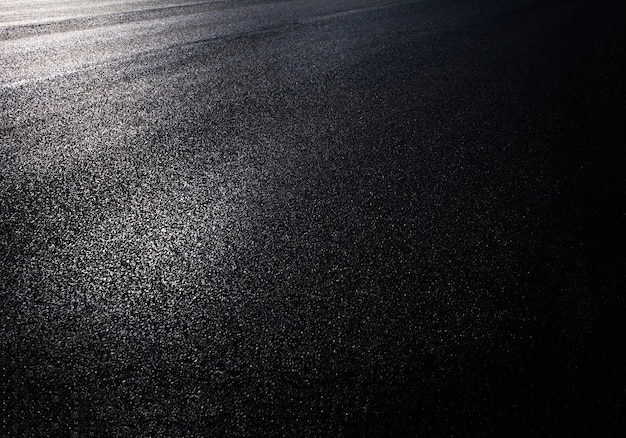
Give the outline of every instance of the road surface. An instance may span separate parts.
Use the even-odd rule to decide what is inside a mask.
[[[619,2],[508,0],[353,0],[269,1],[117,0],[76,2],[4,0],[0,6],[0,251],[2,435],[14,436],[408,436],[618,436],[625,431],[617,408],[625,402],[623,362],[625,248],[624,109],[624,8]]]

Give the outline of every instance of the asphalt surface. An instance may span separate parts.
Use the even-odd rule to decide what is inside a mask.
[[[619,2],[507,0],[173,1],[7,1],[0,4],[0,147],[1,435],[6,436],[624,436],[624,305],[626,206],[624,131],[625,85],[624,7]]]

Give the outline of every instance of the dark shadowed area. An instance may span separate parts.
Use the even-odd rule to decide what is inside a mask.
[[[146,0],[2,0],[0,10],[0,436],[298,436],[525,437],[624,436],[625,349],[626,198],[624,122],[626,99],[625,7],[617,0],[379,0],[241,1]]]

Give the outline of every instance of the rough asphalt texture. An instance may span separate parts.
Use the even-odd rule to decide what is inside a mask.
[[[0,5],[0,160],[1,434],[5,436],[603,436],[624,436],[624,311],[626,203],[624,6],[619,2],[511,0],[112,1],[34,2],[7,0]]]

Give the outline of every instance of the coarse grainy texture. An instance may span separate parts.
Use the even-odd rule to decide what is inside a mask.
[[[625,436],[624,307],[626,201],[624,137],[625,81],[624,5],[615,0],[597,4],[588,0],[314,0],[308,1],[4,0],[0,7],[0,436],[498,436]]]

